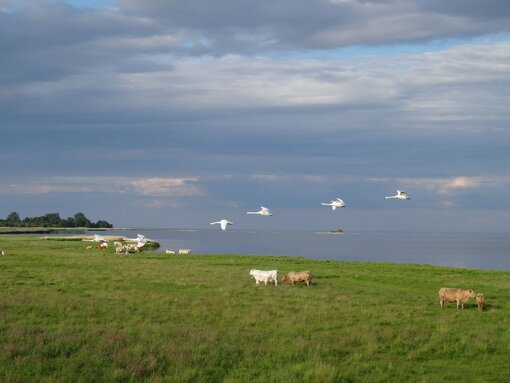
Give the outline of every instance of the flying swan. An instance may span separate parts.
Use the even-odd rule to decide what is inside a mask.
[[[218,224],[220,225],[222,230],[225,231],[227,227],[227,225],[233,225],[233,223],[225,219],[222,219],[222,220],[214,222],[211,222],[210,225]]]
[[[397,194],[393,196],[386,196],[385,199],[394,199],[409,200],[410,198],[409,196],[408,198],[407,192],[403,191],[397,190]]]
[[[260,211],[254,212],[247,212],[247,214],[258,215],[267,216],[271,216],[273,215],[268,208],[262,206]]]
[[[333,211],[339,208],[345,207],[345,204],[343,200],[339,198],[335,198],[337,199],[331,201],[330,203],[326,203],[322,202],[321,205],[326,206],[331,206],[331,207]]]

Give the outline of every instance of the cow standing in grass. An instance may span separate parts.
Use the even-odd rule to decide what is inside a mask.
[[[4,250],[1,248],[0,249],[0,255],[4,256],[5,254]]]
[[[483,293],[480,293],[476,294],[476,300],[479,310],[483,310],[484,306],[484,295]]]
[[[260,284],[260,282],[264,282],[265,286],[266,285],[270,282],[274,282],[275,286],[279,285],[278,284],[278,271],[276,270],[259,270],[254,269],[250,270],[249,275],[255,279],[256,283],[256,285]]]
[[[440,288],[439,293],[439,302],[442,309],[445,301],[450,302],[456,302],[458,309],[460,305],[463,310],[464,308],[464,303],[468,301],[471,298],[476,298],[476,293],[472,290],[467,290],[452,288]]]
[[[282,282],[287,282],[291,284],[302,283],[306,283],[307,287],[311,285],[312,277],[310,271],[306,271],[296,272],[292,271],[282,276]]]

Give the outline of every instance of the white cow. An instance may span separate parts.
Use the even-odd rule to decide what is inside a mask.
[[[274,282],[276,287],[278,284],[278,271],[276,270],[261,270],[251,269],[249,273],[249,275],[255,279],[256,283],[256,285],[259,285],[261,281],[262,283],[263,281],[266,286],[269,282]]]
[[[187,255],[191,254],[191,250],[189,249],[179,249],[179,254],[182,255]]]
[[[165,253],[168,254],[175,254],[175,251],[171,249],[166,249]]]

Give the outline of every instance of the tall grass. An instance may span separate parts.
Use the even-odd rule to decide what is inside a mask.
[[[32,237],[2,237],[0,243],[8,255],[0,258],[0,382],[290,382],[510,382],[510,302],[510,272],[456,269],[421,265],[319,261],[298,258],[265,256],[198,255],[182,256],[153,253],[122,255],[85,250],[84,243],[68,241],[41,241]],[[251,268],[278,269],[280,273],[293,270],[311,270],[314,285],[257,286],[247,274]],[[437,291],[442,286],[471,288],[486,294],[487,309],[481,313],[472,300],[463,311],[450,304],[442,311],[438,306]]]

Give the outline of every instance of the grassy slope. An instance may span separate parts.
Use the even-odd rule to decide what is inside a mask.
[[[318,261],[300,258],[249,256],[171,256],[159,253],[121,256],[84,250],[84,243],[68,241],[40,241],[34,237],[0,237],[0,245],[8,254],[0,259],[0,382],[122,382],[126,381],[233,382],[442,382],[510,382],[510,290],[510,273],[413,265]],[[310,270],[314,277],[314,286],[256,286],[247,274],[252,267],[282,271]],[[452,303],[441,312],[437,300],[437,289],[443,286],[471,288],[486,294],[487,310],[480,313],[471,300],[461,312]]]

